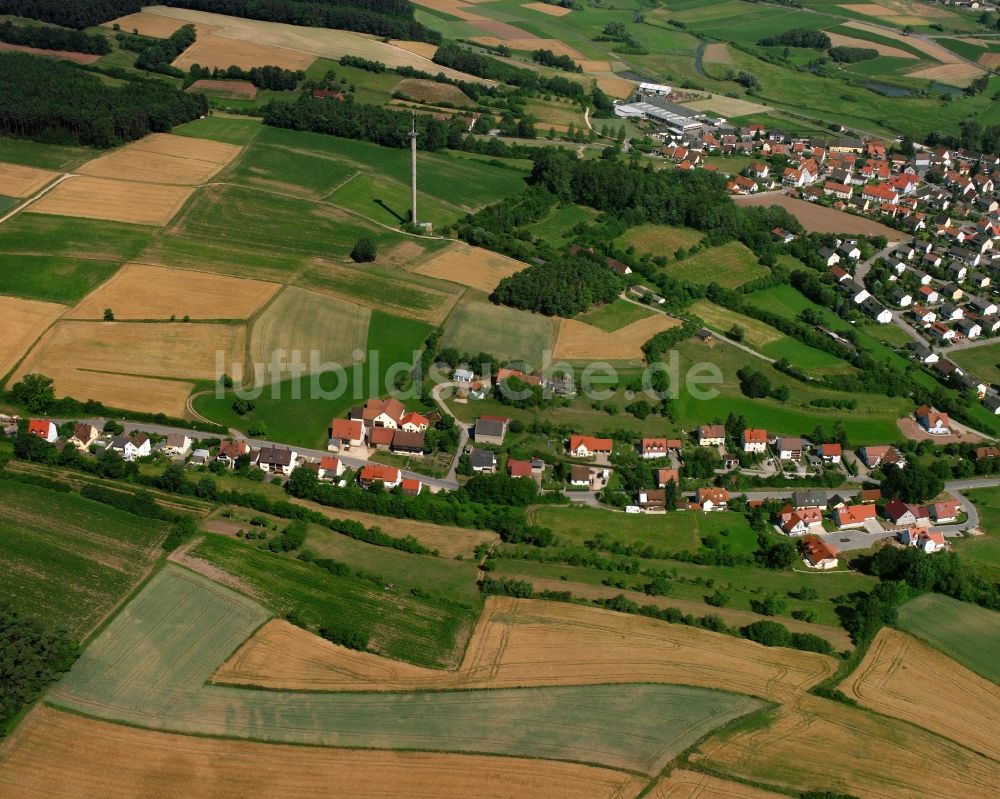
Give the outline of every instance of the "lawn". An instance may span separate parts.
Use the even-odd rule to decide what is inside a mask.
[[[325,448],[330,420],[345,413],[350,407],[372,396],[385,396],[392,387],[392,381],[398,374],[407,372],[430,329],[427,324],[372,311],[366,350],[369,356],[363,364],[340,373],[328,371],[319,376],[288,380],[268,386],[255,401],[255,409],[242,418],[232,410],[233,395],[228,393],[219,399],[212,390],[195,398],[194,407],[201,414],[221,424],[245,430],[252,422],[263,424],[271,440],[315,448]]]
[[[737,287],[747,282],[768,275],[769,269],[759,263],[755,255],[740,242],[730,242],[721,246],[708,248],[680,261],[673,261],[664,268],[666,272],[694,283],[707,284],[714,282],[728,288]]]
[[[355,748],[406,749],[483,753],[585,762],[654,775],[672,758],[712,730],[764,706],[760,700],[701,688],[655,685],[582,686],[552,688],[386,693],[301,693],[229,687],[205,684],[223,660],[267,618],[267,611],[249,599],[180,569],[170,568],[158,575],[91,646],[49,698],[57,706],[128,724],[192,734]],[[391,596],[383,606],[365,603],[359,612],[385,623],[399,611],[400,596]],[[313,595],[330,621],[338,599],[323,591]],[[286,563],[305,571],[319,568],[261,552],[262,561]],[[298,575],[283,587],[297,597],[307,594]],[[270,586],[286,575],[256,572],[259,586]],[[122,658],[121,652],[142,650],[143,658]],[[496,735],[497,729],[518,730],[518,735]]]
[[[488,353],[502,360],[514,360],[523,361],[536,369],[543,365],[544,353],[552,350],[556,329],[552,318],[491,303],[477,292],[467,291],[464,297],[454,309],[445,326],[439,347],[453,347],[461,353]]]
[[[41,256],[56,256],[66,259],[80,258],[123,262],[135,259],[155,234],[150,228],[143,226],[30,213],[19,213],[0,228],[0,253]]]
[[[260,121],[256,119],[216,114],[175,127],[171,132],[176,135],[180,135],[217,141],[230,144],[243,145],[248,144],[264,129]]]
[[[575,319],[608,332],[612,332],[645,318],[652,316],[655,312],[644,306],[621,299],[616,299],[614,302],[595,307],[575,316]]]
[[[0,293],[31,299],[44,300],[71,304],[81,299],[94,288],[117,271],[119,264],[113,261],[62,258],[58,256],[32,256],[0,253]]]
[[[39,143],[22,139],[7,138],[0,136],[0,161],[58,171],[68,171],[101,153],[88,148]]]
[[[985,382],[994,385],[1000,383],[1000,342],[966,349],[958,350],[949,353],[948,357],[957,364]]]
[[[923,640],[976,673],[1000,685],[1000,613],[938,594],[923,594],[900,607],[898,625],[903,630]]]
[[[16,610],[65,629],[77,640],[85,637],[143,577],[161,552],[159,545],[166,532],[166,524],[136,516],[84,498],[75,493],[64,493],[8,480],[0,480],[0,600],[10,603]]]
[[[526,226],[527,230],[553,247],[562,247],[569,243],[566,239],[572,238],[572,229],[578,224],[592,222],[598,215],[596,211],[587,207],[569,203],[552,209],[544,219]]]
[[[973,565],[980,569],[985,577],[993,582],[1000,582],[1000,488],[993,487],[973,490],[964,492],[966,497],[975,504],[980,517],[980,528],[985,534],[980,536],[970,536],[953,540],[952,544],[965,562]]]
[[[689,228],[652,224],[644,224],[631,228],[615,242],[625,246],[632,245],[639,253],[648,253],[655,256],[664,255],[672,258],[676,250],[680,248],[688,249],[701,242],[703,236],[702,232]]]
[[[16,198],[0,195],[0,213],[3,213],[18,204],[22,200]]]

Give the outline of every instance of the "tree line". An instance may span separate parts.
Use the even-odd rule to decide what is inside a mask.
[[[560,76],[546,76],[530,70],[514,66],[453,43],[447,43],[438,48],[433,59],[435,63],[480,77],[498,81],[529,90],[534,90],[568,97],[582,101],[587,96],[584,87],[579,83]]]
[[[202,95],[188,95],[160,80],[132,79],[121,85],[108,85],[79,65],[18,53],[0,53],[0,135],[53,143],[106,148],[137,139],[151,132],[164,132],[207,113],[209,104]]]
[[[110,46],[106,37],[100,34],[88,34],[82,31],[51,26],[17,25],[8,20],[0,23],[0,41],[18,45],[50,50],[67,51],[98,55],[102,55],[110,52]]]
[[[833,45],[830,38],[823,30],[812,30],[801,28],[794,28],[780,34],[763,38],[757,44],[761,46],[781,46],[827,50]]]
[[[0,14],[9,14],[39,20],[77,29],[98,25],[118,17],[141,11],[144,4],[141,0],[0,0]]]
[[[416,21],[414,17],[414,6],[407,0],[164,0],[165,5],[192,9],[246,18],[306,26],[350,30],[385,37],[421,41],[439,44],[442,40],[441,34]]]
[[[259,89],[279,91],[287,91],[294,90],[305,77],[305,72],[301,70],[291,70],[272,65],[268,65],[246,69],[233,65],[225,69],[218,68],[210,69],[193,63],[184,82],[185,89],[196,81],[201,79],[224,80],[242,80],[250,82]]]
[[[604,259],[581,250],[577,255],[569,255],[530,266],[502,280],[490,296],[492,302],[544,314],[570,317],[595,305],[613,302],[625,287],[623,279],[605,264]]]
[[[196,33],[194,24],[187,24],[182,26],[167,38],[157,38],[134,33],[118,32],[116,37],[122,48],[138,53],[135,65],[138,69],[166,74],[175,77],[185,77],[183,71],[171,65],[175,59],[196,41]]]

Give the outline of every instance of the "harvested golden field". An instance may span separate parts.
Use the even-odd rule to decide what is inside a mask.
[[[944,64],[955,63],[963,63],[960,57],[941,45],[931,40],[915,36],[905,36],[900,33],[885,29],[885,27],[864,22],[851,20],[843,24],[848,27],[876,34],[884,38],[899,41],[915,49]],[[931,5],[921,4],[921,8],[931,9]]]
[[[778,700],[798,695],[834,672],[835,661],[825,656],[782,648],[766,648],[751,642],[702,630],[574,604],[490,597],[460,666],[455,673],[428,669],[337,646],[282,621],[271,621],[249,640],[214,674],[214,681],[298,690],[405,690],[459,688],[501,688],[618,683],[672,683],[720,689]]]
[[[948,12],[937,8],[930,4],[919,0],[876,0],[878,2],[850,4],[839,4],[842,8],[861,14],[883,19],[897,25],[925,25],[932,19],[949,16]]]
[[[982,65],[990,69],[995,69],[1000,67],[1000,53],[984,53],[979,60]]]
[[[4,319],[4,325],[6,332],[0,341],[0,376],[7,374],[45,331],[66,309],[64,305],[5,296],[0,296],[0,318]]]
[[[165,227],[176,214],[195,190],[189,187],[160,184],[156,185],[87,176],[79,176],[64,181],[31,205],[31,212]]]
[[[280,288],[280,284],[142,264],[126,264],[113,276],[81,301],[67,316],[76,319],[102,319],[104,309],[111,308],[119,320],[152,319],[168,320],[173,316],[179,320],[187,316],[193,319],[222,319],[245,320],[267,302]]]
[[[462,90],[455,86],[430,80],[408,78],[404,78],[393,87],[393,92],[398,91],[417,101],[431,104],[442,102],[447,102],[460,107],[473,105],[472,101]]]
[[[104,27],[111,27],[117,23],[122,31],[131,32],[138,31],[140,34],[157,38],[167,38],[175,32],[186,23],[183,19],[166,16],[148,11],[145,11],[124,16],[106,23]],[[198,37],[210,34],[215,28],[209,25],[196,24],[196,30]]]
[[[582,58],[582,54],[576,49],[557,39],[535,37],[526,35],[524,31],[513,29],[517,34],[508,36],[501,32],[497,32],[495,36],[474,37],[473,41],[493,47],[504,45],[513,50],[532,51],[539,49],[547,49],[558,55],[566,55],[573,59]],[[487,23],[477,23],[477,27],[487,29]],[[489,23],[494,26],[506,24],[504,23]]]
[[[256,98],[257,87],[248,81],[200,79],[189,86],[186,92],[197,92],[201,91],[216,96],[237,99],[245,99],[252,100]]]
[[[304,70],[315,60],[315,56],[302,51],[234,39],[214,33],[201,37],[172,62],[173,66],[187,71],[195,63],[207,68],[224,68],[234,65],[246,69],[263,65],[273,65],[292,70]]]
[[[560,17],[571,13],[572,9],[548,4],[543,2],[530,2],[522,4],[522,8],[526,8],[552,16]]]
[[[60,175],[55,172],[37,168],[6,163],[0,163],[0,193],[9,197],[22,198],[31,196]]]
[[[940,799],[947,796],[968,799],[992,799],[1000,782],[1000,764],[914,726],[849,706],[805,694],[772,712],[770,723],[721,733],[706,740],[691,758],[692,762],[705,765],[712,770],[797,791],[819,789],[876,799]],[[935,674],[923,675],[928,690],[934,690]]]
[[[643,357],[642,347],[653,335],[680,324],[678,320],[660,313],[633,323],[612,332],[606,332],[577,320],[561,319],[552,357],[558,360],[639,360]]]
[[[274,353],[284,351],[286,361],[294,350],[300,350],[306,373],[311,373],[329,369],[332,362],[346,368],[357,361],[355,353],[364,353],[367,341],[371,311],[365,307],[317,292],[288,285],[253,322],[250,340],[250,363],[264,367],[271,363]],[[268,382],[291,376],[290,371],[281,374],[268,374]],[[314,360],[317,369],[311,368]]]
[[[612,69],[609,61],[592,59],[578,59],[577,64],[586,72],[592,72],[597,73],[606,72],[610,73]]]
[[[393,39],[388,42],[393,46],[414,54],[422,56],[428,59],[432,59],[438,49],[438,45],[426,42],[422,42],[405,40],[397,40]]]
[[[352,510],[332,508],[305,500],[289,497],[287,501],[305,506],[336,519],[350,519],[360,522],[368,527],[376,526],[384,529],[391,524],[391,533],[396,536],[412,536],[422,544],[432,549],[437,549],[442,557],[453,558],[458,555],[468,558],[472,557],[477,546],[481,544],[491,544],[499,538],[492,531],[480,531],[405,519],[393,519],[389,521],[385,517]]]
[[[824,207],[786,195],[742,196],[733,198],[737,205],[778,205],[794,215],[807,231],[825,233],[841,233],[865,235],[883,235],[890,241],[899,241],[904,238],[903,234],[869,218],[854,215],[832,208]]]
[[[902,632],[884,627],[877,636],[862,663],[839,687],[845,693],[876,712],[913,723],[1000,761],[1000,687],[972,672],[937,650]]]
[[[905,50],[880,43],[848,36],[830,31],[825,31],[834,46],[838,46],[851,47],[876,50],[880,55],[908,59],[914,59],[917,57]]]
[[[685,106],[699,112],[714,112],[729,117],[741,116],[750,114],[765,113],[771,110],[770,106],[739,98],[731,98],[716,94],[710,99],[684,103]]]
[[[209,324],[61,321],[52,326],[31,351],[14,376],[38,371],[54,378],[57,395],[97,399],[112,407],[183,415],[186,400],[194,379],[216,380],[216,354],[221,353],[227,368],[234,362],[243,363],[247,337],[241,325]]]
[[[155,133],[87,162],[77,169],[79,173],[98,177],[115,178],[126,175],[128,180],[158,184],[197,185],[206,182],[242,151],[239,146],[195,138]]]
[[[702,57],[704,62],[709,63],[733,64],[734,62],[727,48],[725,43],[719,42],[707,44]]]
[[[638,794],[646,780],[604,768],[520,758],[292,746],[186,736],[127,727],[65,713],[40,705],[33,710],[0,748],[0,795],[52,799],[103,799],[115,797],[244,799],[247,795],[267,799],[325,799],[331,795],[331,786],[346,786],[336,793],[356,799],[475,797],[490,799],[622,799]]]
[[[934,80],[947,84],[962,87],[966,86],[974,79],[983,74],[984,70],[974,65],[965,63],[950,63],[916,70],[906,74],[910,77],[916,77],[929,80]]]
[[[412,271],[426,276],[460,284],[489,293],[493,291],[501,280],[526,268],[527,264],[500,254],[462,243],[456,243],[415,267]]]
[[[610,95],[617,98],[624,98],[629,96],[635,89],[638,83],[627,79],[615,76],[603,75],[595,78],[597,85],[604,91]]]
[[[667,777],[662,778],[647,795],[653,799],[782,799],[783,795],[774,793],[743,784],[722,779],[709,775],[697,772],[678,770],[673,772]]]
[[[470,5],[459,0],[414,0],[415,5],[420,6],[445,13],[456,18],[468,21],[480,21],[487,19],[480,14],[477,14],[470,10]]]

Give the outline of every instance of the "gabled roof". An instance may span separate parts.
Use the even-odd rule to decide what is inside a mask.
[[[530,477],[532,473],[532,466],[530,461],[517,460],[510,457],[507,464],[508,474],[512,477]]]
[[[342,419],[333,419],[330,427],[331,437],[339,439],[343,441],[356,441],[363,438],[363,425],[360,420]]]
[[[395,483],[399,481],[400,476],[400,472],[398,468],[390,466],[378,464],[367,464],[361,469],[360,478],[363,482],[368,482],[381,481],[384,483]]]
[[[613,440],[609,438],[599,438],[591,436],[577,435],[571,435],[569,441],[569,449],[574,452],[582,446],[591,452],[610,452],[613,448]]]
[[[28,432],[35,435],[43,437],[47,437],[53,424],[50,420],[40,420],[30,419],[28,426]]]

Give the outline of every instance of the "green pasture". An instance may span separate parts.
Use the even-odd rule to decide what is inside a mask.
[[[264,128],[259,119],[215,114],[176,127],[170,132],[174,134],[238,145],[248,145]]]
[[[666,256],[673,259],[675,251],[681,248],[688,249],[700,243],[703,237],[703,232],[688,228],[654,224],[643,224],[631,228],[615,241],[621,245],[634,247],[639,253],[648,253],[653,256]]]
[[[613,332],[633,323],[652,316],[655,312],[647,307],[621,299],[616,299],[614,302],[595,307],[577,315],[575,319],[608,332]]]
[[[572,237],[572,229],[581,223],[588,223],[596,219],[598,213],[592,209],[570,203],[552,209],[544,219],[526,226],[527,230],[553,247],[564,247]]]
[[[710,247],[680,261],[673,261],[664,268],[667,273],[691,282],[704,284],[717,283],[724,287],[731,288],[739,286],[747,282],[767,275],[769,271],[766,266],[761,265],[755,255],[743,244],[733,241],[717,247]]]
[[[904,604],[899,610],[898,625],[901,629],[923,640],[976,673],[1000,686],[1000,614],[973,604],[959,601],[940,594],[924,594]]]
[[[45,144],[24,139],[9,138],[0,136],[0,162],[4,162],[36,167],[56,171],[69,171],[84,162],[99,155],[99,151],[84,147]]]
[[[21,199],[0,195],[0,214],[12,208],[16,205],[21,202]]]
[[[978,568],[986,578],[994,582],[1000,582],[1000,488],[992,487],[964,492],[966,497],[975,504],[980,518],[980,528],[985,535],[964,537],[960,539],[952,539],[952,545],[965,562]]]
[[[205,685],[221,662],[268,617],[266,611],[251,600],[172,566],[160,573],[94,642],[49,698],[56,706],[134,725],[185,733],[281,742],[386,749],[412,749],[416,740],[426,750],[483,753],[587,762],[654,775],[673,757],[712,730],[764,706],[759,700],[727,693],[682,686],[640,685],[397,693],[296,693]],[[121,657],[142,648],[144,658]],[[516,735],[496,736],[496,730],[518,731]]]
[[[452,312],[445,325],[440,344],[442,348],[453,347],[460,352],[476,353],[487,352],[502,360],[522,360],[535,368],[541,368],[544,351],[552,349],[556,333],[556,321],[542,315],[490,303],[485,297],[475,292],[468,291]]]
[[[948,357],[961,367],[967,370],[983,381],[994,385],[1000,383],[1000,343],[996,343],[960,350],[949,353]]]
[[[17,610],[63,628],[76,639],[84,638],[142,578],[161,552],[159,545],[166,532],[166,524],[139,517],[82,497],[76,493],[64,493],[8,480],[0,480],[0,600],[10,604]]]

